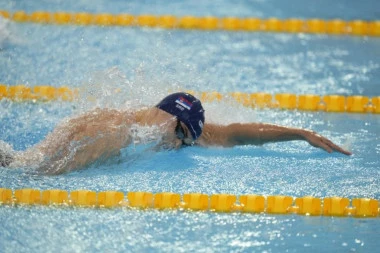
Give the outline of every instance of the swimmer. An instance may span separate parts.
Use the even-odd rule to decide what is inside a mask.
[[[0,153],[0,166],[15,167],[24,164],[28,166],[37,161],[36,169],[47,174],[58,174],[85,167],[94,162],[117,156],[123,148],[138,141],[133,134],[136,129],[146,127],[155,127],[160,136],[156,149],[178,149],[182,147],[195,145],[205,147],[215,146],[230,147],[241,145],[260,145],[271,142],[301,140],[306,141],[311,145],[331,153],[335,151],[347,155],[351,155],[350,151],[345,150],[326,138],[310,130],[301,129],[262,123],[235,123],[227,125],[218,125],[205,122],[204,110],[200,101],[192,95],[180,92],[172,94],[166,97],[154,107],[133,111],[121,111],[113,109],[96,109],[74,118],[65,121],[57,126],[42,142],[23,152],[17,152],[12,156]]]

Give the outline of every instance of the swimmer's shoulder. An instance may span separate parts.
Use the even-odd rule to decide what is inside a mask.
[[[205,123],[204,126],[202,133],[198,140],[196,142],[198,145],[206,147],[209,146],[221,146],[225,147],[227,146],[231,146],[229,142],[228,141],[228,132],[226,132],[227,128],[225,125],[215,124],[209,123]]]
[[[165,114],[167,113],[155,107],[149,107],[151,108],[145,107],[147,108],[142,108],[133,112],[131,115],[133,115],[134,118],[136,123],[144,125],[153,125],[157,123],[159,123],[159,118],[160,114]]]

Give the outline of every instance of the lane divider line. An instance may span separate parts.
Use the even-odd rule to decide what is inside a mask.
[[[344,197],[325,197],[323,199],[311,196],[296,197],[277,195],[264,197],[264,196],[251,194],[238,196],[224,193],[208,195],[201,193],[188,193],[182,194],[170,192],[161,192],[157,193],[145,192],[133,192],[109,191],[98,192],[86,190],[75,190],[70,192],[58,189],[45,190],[33,189],[17,189],[13,191],[6,188],[0,188],[0,205],[43,205],[91,207],[109,208],[124,207],[147,209],[174,209],[198,211],[206,211],[230,213],[238,212],[245,213],[291,214],[318,216],[365,217],[370,217],[374,218],[379,216],[379,201],[375,199],[363,198],[355,198],[351,200]]]
[[[283,19],[273,18],[263,19],[252,17],[243,18],[237,17],[224,17],[206,16],[200,17],[187,15],[179,17],[171,15],[164,15],[160,16],[148,14],[137,15],[127,14],[95,13],[91,13],[83,12],[73,13],[61,11],[57,12],[41,11],[37,11],[30,13],[20,10],[12,13],[5,10],[0,10],[0,15],[11,20],[22,23],[29,22],[42,24],[65,25],[74,25],[87,26],[91,25],[104,26],[132,26],[162,28],[162,29],[209,30],[241,31],[250,32],[272,32],[295,33],[327,34],[332,35],[375,36],[374,37],[380,36],[380,20],[367,21],[363,20],[355,20],[347,21],[340,19],[333,19],[329,20],[319,19],[296,19],[298,18]]]
[[[186,91],[200,98],[201,102],[235,102],[245,106],[259,109],[270,108],[289,110],[314,111],[333,112],[362,113],[372,113],[376,114],[380,113],[380,96],[369,97],[357,95],[350,96],[334,95],[301,94],[299,95],[288,93],[282,93],[273,95],[264,92],[252,93],[232,92],[225,94],[213,91],[211,92],[203,91],[205,92]],[[69,102],[80,98],[80,90],[75,88],[70,88],[66,86],[59,87],[47,86],[48,85],[30,87],[23,85],[15,85],[9,86],[0,84],[0,99],[9,99],[13,101],[20,102],[32,101],[33,102],[47,102],[56,100]]]

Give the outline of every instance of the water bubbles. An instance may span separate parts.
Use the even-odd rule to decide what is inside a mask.
[[[5,41],[9,39],[11,33],[10,32],[9,27],[8,29],[9,24],[9,20],[4,18],[0,15],[0,50],[2,47],[3,43],[5,43]]]
[[[116,67],[112,67],[112,68],[92,73],[88,79],[83,81],[81,86],[79,88],[79,98],[78,104],[81,111],[85,111],[99,107],[100,108],[120,108],[130,97],[130,84],[125,75]]]
[[[140,109],[144,106],[152,106],[158,102],[172,90],[179,90],[179,84],[175,82],[167,83],[159,79],[154,79],[153,75],[142,62],[135,70],[135,75],[132,77],[127,77],[119,68],[115,66],[108,69],[98,71],[91,73],[87,79],[85,79],[79,87],[80,98],[77,102],[80,109],[78,113],[96,108],[103,108],[126,109],[133,110]]]
[[[5,18],[4,19],[2,15],[0,15],[0,51],[4,49],[5,49],[7,44],[21,44],[21,39],[17,33],[16,27],[10,20]]]

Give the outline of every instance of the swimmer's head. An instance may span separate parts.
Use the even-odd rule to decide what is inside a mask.
[[[156,107],[174,116],[179,120],[185,124],[189,130],[194,140],[200,137],[202,131],[205,118],[204,115],[204,110],[200,101],[196,98],[190,94],[186,93],[178,92],[180,93],[174,93],[164,98],[161,102],[156,105]]]

